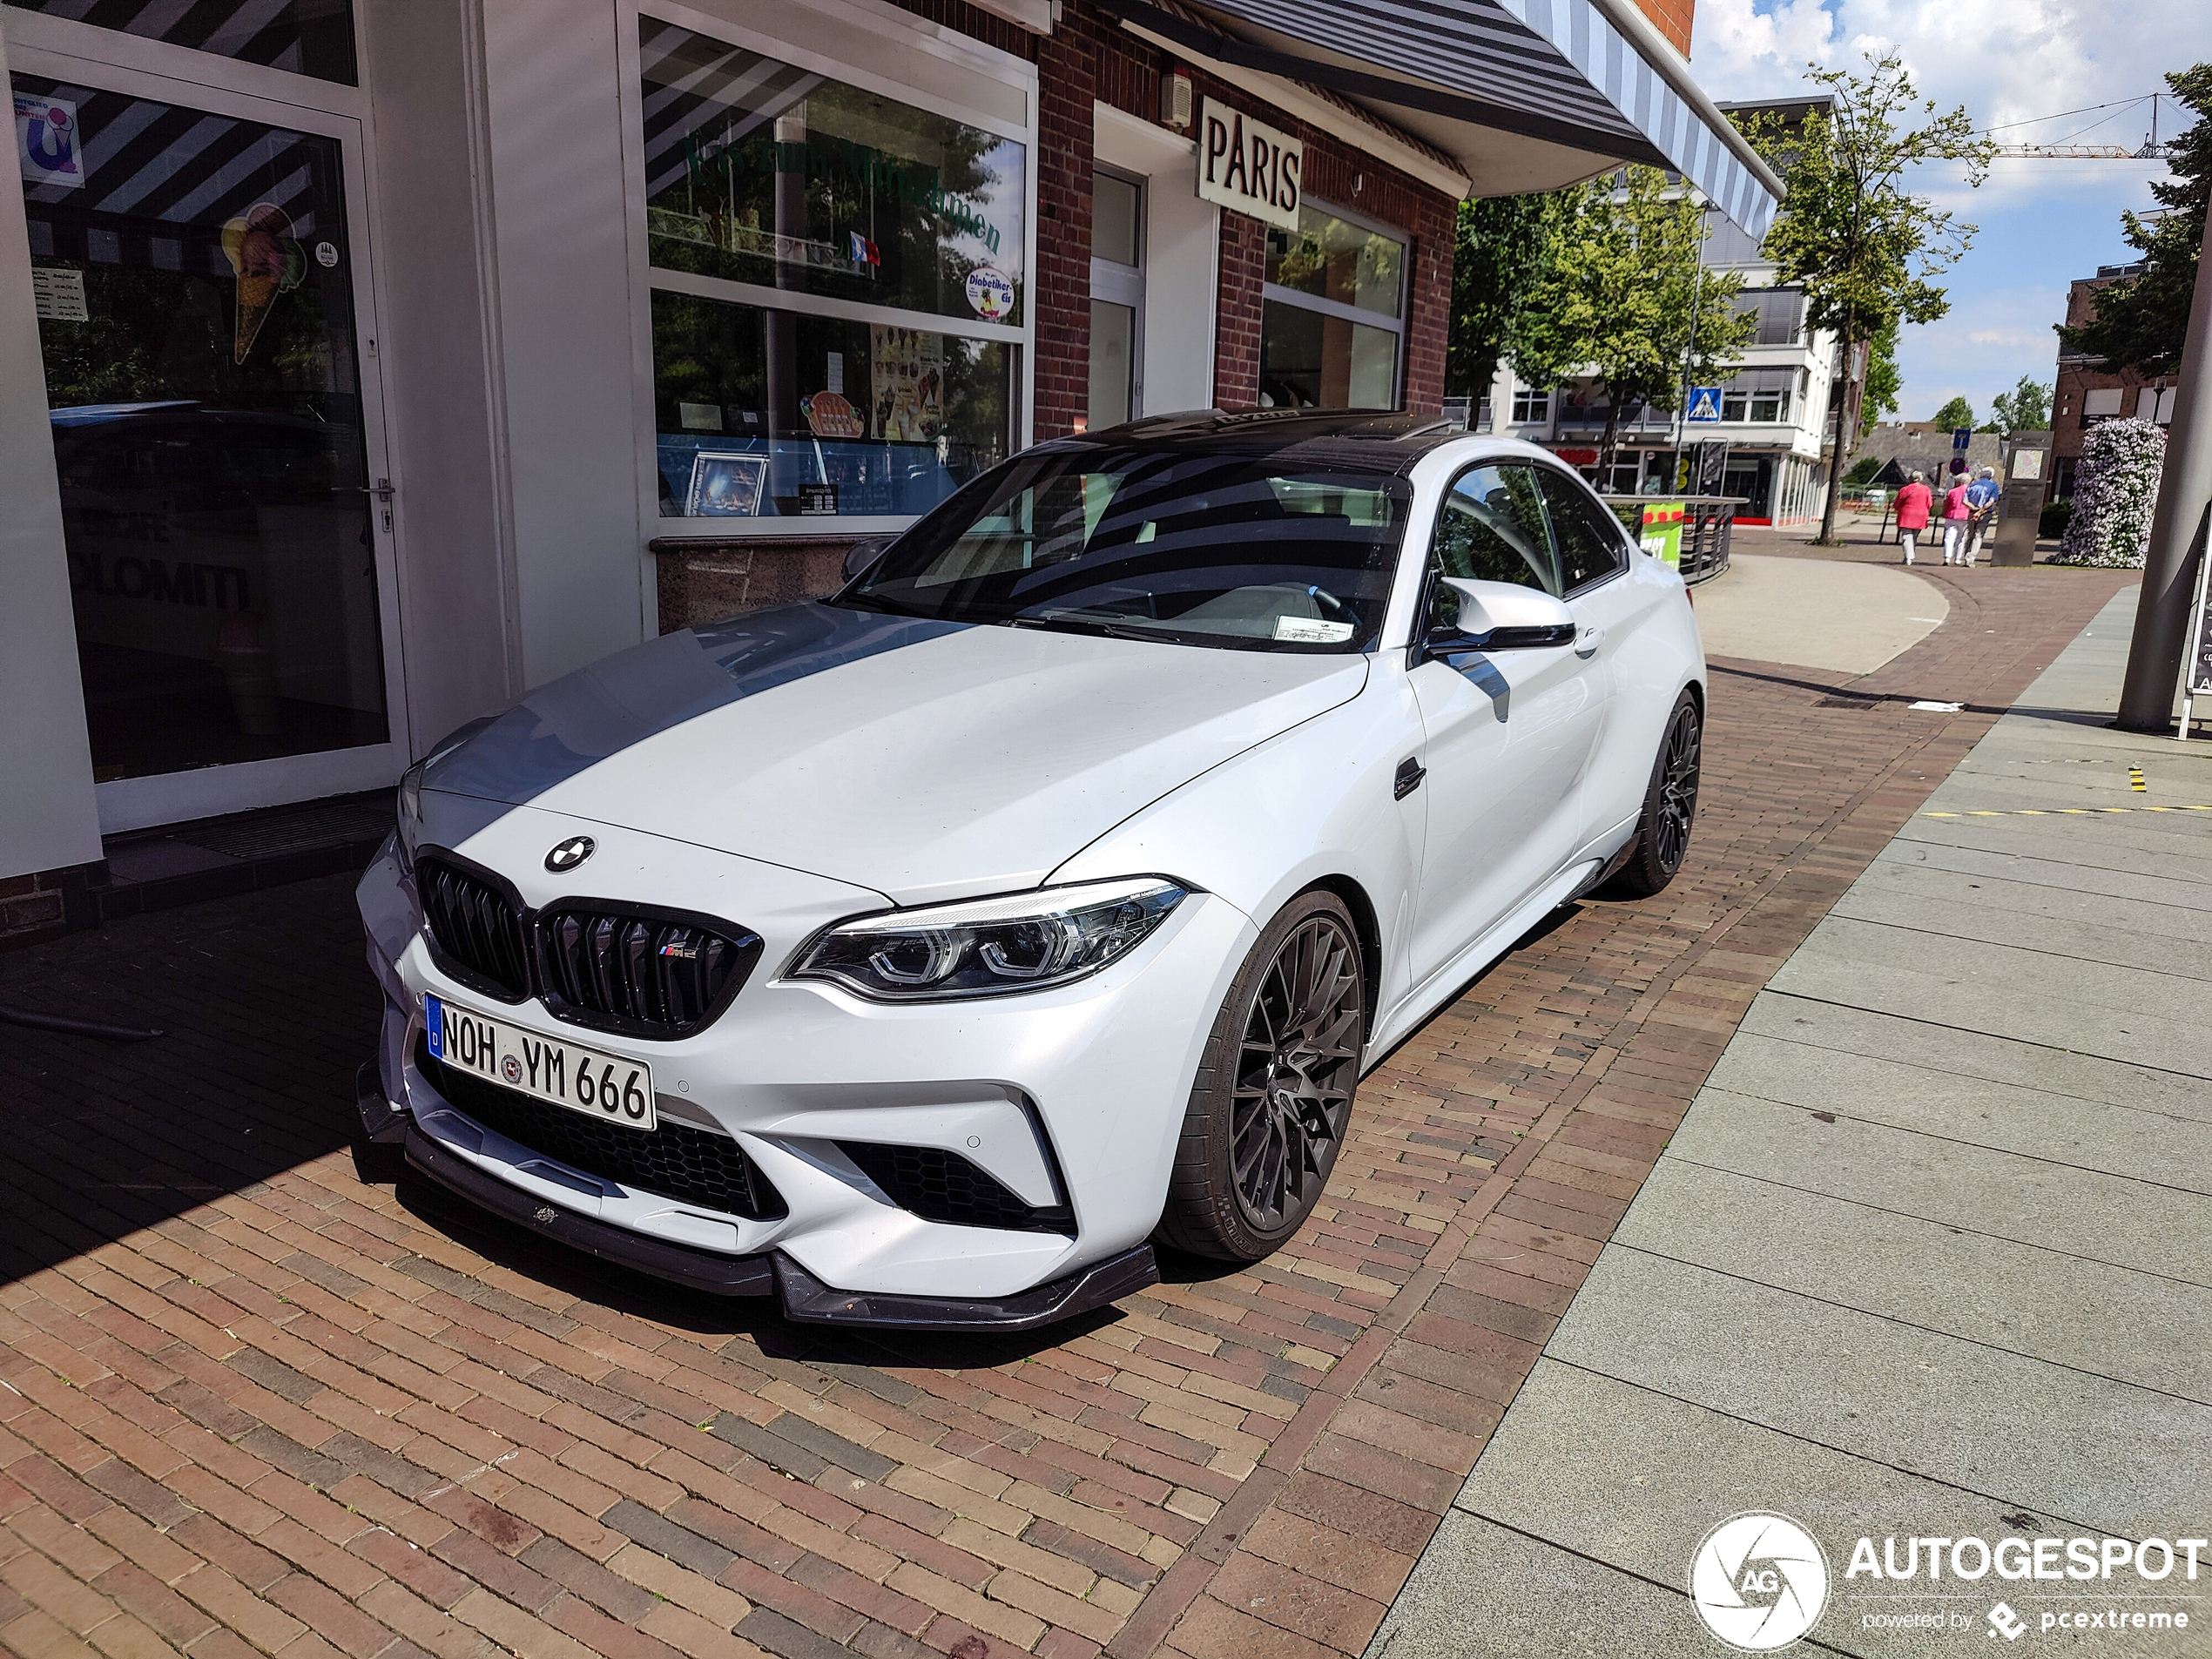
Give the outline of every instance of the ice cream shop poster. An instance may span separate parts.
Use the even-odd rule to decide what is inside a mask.
[[[86,180],[76,104],[68,100],[16,92],[12,98],[20,170],[27,183],[71,188],[81,187]]]

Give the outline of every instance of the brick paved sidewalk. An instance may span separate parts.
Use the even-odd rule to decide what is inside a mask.
[[[1217,1276],[1186,1265],[1119,1310],[1021,1340],[865,1340],[784,1325],[759,1305],[678,1298],[462,1214],[346,1149],[351,1076],[375,1014],[344,882],[327,880],[125,923],[0,960],[0,1001],[168,1028],[163,1040],[124,1049],[0,1025],[7,1135],[0,1184],[0,1642],[25,1659],[372,1656],[926,1655],[1318,1655],[1361,1651],[1595,1255],[1758,988],[1993,718],[2128,577],[2107,571],[1933,571],[1952,604],[1944,629],[1864,682],[1743,662],[1716,664],[1703,811],[1684,875],[1657,901],[1583,905],[1525,943],[1372,1075],[1326,1201],[1291,1248],[1252,1270]],[[1958,716],[1909,711],[1907,696],[1968,702]]]

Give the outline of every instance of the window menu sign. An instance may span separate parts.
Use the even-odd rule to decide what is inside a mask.
[[[1197,195],[1201,199],[1288,231],[1298,230],[1303,159],[1303,142],[1209,98],[1204,100],[1198,127]]]

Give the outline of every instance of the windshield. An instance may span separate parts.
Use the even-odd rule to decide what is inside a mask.
[[[1018,456],[967,486],[897,540],[877,566],[840,596],[839,603],[950,621],[1042,627],[1217,647],[1308,652],[1364,651],[1382,624],[1411,491],[1402,480],[1382,472],[1299,465],[1287,456],[1103,446]]]

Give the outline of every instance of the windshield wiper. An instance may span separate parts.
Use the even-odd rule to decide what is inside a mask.
[[[1070,612],[1045,615],[1019,615],[1006,618],[1006,626],[1076,632],[1099,637],[1158,643],[1177,637],[1170,632],[1145,631]]]

